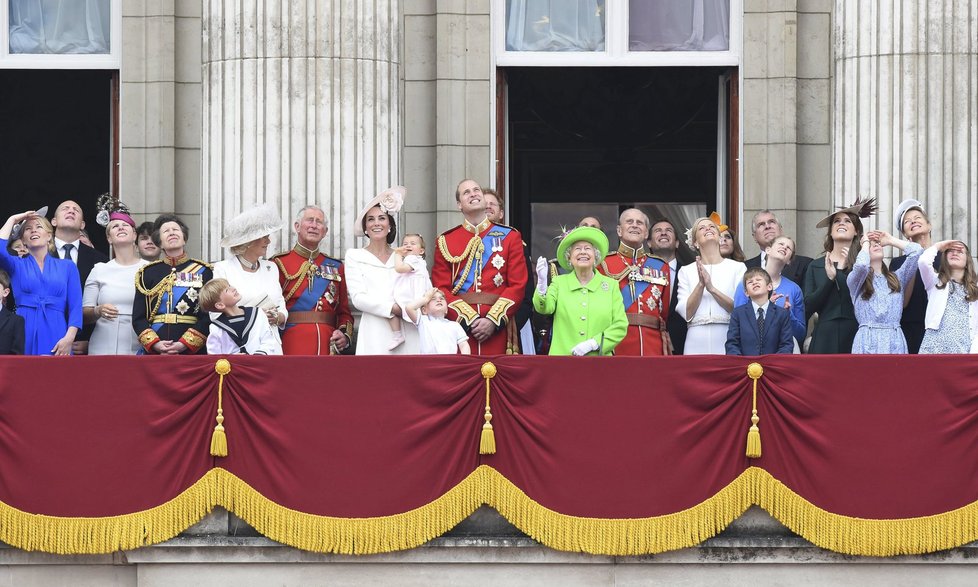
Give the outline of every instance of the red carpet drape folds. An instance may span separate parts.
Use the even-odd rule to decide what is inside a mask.
[[[218,504],[236,512],[270,538],[306,550],[360,554],[411,548],[445,532],[485,503],[545,545],[566,550],[624,555],[653,553],[697,544],[719,532],[751,505],[758,504],[799,534],[820,546],[846,553],[879,556],[937,551],[978,539],[978,364],[967,357],[768,356],[755,359],[764,368],[756,390],[762,456],[749,459],[745,450],[751,415],[750,359],[730,357],[608,358],[491,357],[497,372],[489,384],[495,453],[479,455],[486,397],[480,357],[232,357],[221,395],[228,456],[210,456],[217,405],[216,357],[154,357],[0,358],[0,539],[18,548],[63,553],[108,552],[161,542],[187,528]]]

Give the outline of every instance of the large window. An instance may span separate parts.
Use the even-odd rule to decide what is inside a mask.
[[[496,57],[497,66],[597,65],[602,66],[739,65],[741,52],[742,0],[495,0],[493,5]]]
[[[116,69],[120,67],[121,0],[0,0],[0,68]]]

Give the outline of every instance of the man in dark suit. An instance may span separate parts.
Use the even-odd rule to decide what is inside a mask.
[[[108,261],[108,257],[95,249],[82,243],[80,237],[85,225],[82,209],[76,202],[67,199],[56,208],[52,224],[55,228],[55,244],[59,257],[72,260],[76,264],[80,277],[82,290],[90,272],[96,263]],[[88,341],[95,326],[91,324],[86,326],[78,334],[73,345],[73,354],[87,354]]]
[[[745,265],[749,268],[754,267],[763,267],[766,260],[766,255],[765,251],[776,239],[784,234],[781,223],[772,211],[766,209],[754,214],[751,227],[754,239],[760,249],[760,254],[745,261]],[[799,287],[803,287],[805,273],[812,258],[795,253],[790,263],[782,270],[782,276],[787,277]]]
[[[740,355],[789,354],[793,352],[790,312],[770,302],[769,297],[773,288],[770,275],[762,268],[749,268],[745,274],[743,280],[745,290],[751,301],[735,308],[731,313],[726,344],[726,355]]]
[[[653,255],[658,256],[669,264],[671,281],[670,285],[671,291],[670,307],[667,320],[667,329],[673,349],[672,354],[677,355],[683,354],[687,328],[686,322],[675,309],[678,302],[678,291],[677,282],[679,270],[683,265],[677,254],[679,244],[675,225],[669,219],[660,219],[654,222],[650,231],[649,248]]]

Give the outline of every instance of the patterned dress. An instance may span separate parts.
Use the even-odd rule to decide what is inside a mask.
[[[938,330],[926,329],[920,349],[919,354],[968,354],[971,346],[969,321],[969,303],[965,300],[966,292],[965,287],[951,280],[946,287],[949,288],[947,305]]]
[[[900,325],[903,308],[904,291],[908,284],[916,275],[917,259],[924,250],[919,244],[911,243],[904,249],[908,259],[895,273],[900,285],[899,290],[895,292],[891,290],[885,276],[880,273],[872,273],[874,292],[869,300],[863,299],[862,294],[863,286],[871,271],[868,251],[861,251],[847,279],[847,284],[853,304],[854,312],[859,325],[852,347],[852,354],[907,354],[908,350],[906,339]]]

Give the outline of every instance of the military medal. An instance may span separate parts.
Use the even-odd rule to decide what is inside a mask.
[[[505,264],[505,259],[500,255],[495,255],[490,263],[499,271]]]

